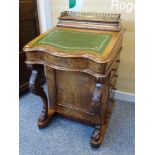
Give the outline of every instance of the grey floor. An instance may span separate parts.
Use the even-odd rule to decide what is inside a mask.
[[[38,129],[36,122],[40,113],[42,105],[40,99],[36,96],[30,93],[26,93],[20,97],[20,108],[19,106],[20,112],[20,155],[134,155],[134,144],[135,122],[134,118],[135,112],[134,107],[134,103],[130,103],[122,101],[116,101],[116,105],[110,121],[110,124],[105,137],[104,142],[100,148],[96,149],[92,148],[89,144],[89,139],[92,132],[93,128],[85,125],[68,120],[57,116],[53,120],[50,125],[46,128],[42,129]]]

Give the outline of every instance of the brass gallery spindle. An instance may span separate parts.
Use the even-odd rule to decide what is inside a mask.
[[[120,14],[102,13],[83,12],[66,11],[62,12],[60,17],[58,17],[59,21],[57,24],[57,27],[67,27],[74,28],[89,29],[93,29],[97,30],[97,29],[101,30],[116,31],[120,31],[122,27],[120,21]]]

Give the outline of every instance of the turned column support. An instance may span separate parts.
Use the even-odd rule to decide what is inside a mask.
[[[40,115],[38,121],[38,127],[41,128],[42,128],[42,124],[45,122],[48,117],[48,100],[45,92],[44,91],[43,87],[41,86],[42,74],[43,69],[43,65],[39,65],[33,64],[35,65],[28,65],[28,66],[32,71],[31,76],[29,82],[29,88],[32,93],[38,96],[42,99],[43,107]]]

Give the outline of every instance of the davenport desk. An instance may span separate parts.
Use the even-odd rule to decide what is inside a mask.
[[[59,114],[67,118],[93,126],[94,128],[90,138],[90,142],[92,146],[96,147],[100,146],[103,140],[114,105],[113,95],[117,78],[118,77],[117,72],[118,65],[120,61],[119,59],[122,42],[122,30],[118,31],[110,31],[86,29],[63,27],[55,27],[43,34],[42,34],[23,47],[28,59],[26,62],[32,71],[29,83],[30,91],[41,98],[43,103],[43,108],[38,120],[38,127],[43,128],[47,126],[55,113]],[[48,90],[48,97],[47,97],[41,84],[41,71],[44,67]]]

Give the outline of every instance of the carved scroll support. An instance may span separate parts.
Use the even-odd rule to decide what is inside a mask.
[[[93,96],[92,100],[92,104],[93,110],[95,114],[95,115],[99,117],[101,121],[100,120],[100,124],[96,124],[90,138],[90,144],[94,147],[99,147],[102,143],[104,136],[108,127],[110,116],[113,110],[114,106],[114,104],[110,104],[112,105],[110,106],[107,111],[107,106],[108,98],[106,99],[107,94],[105,93],[107,92],[109,87],[107,87],[107,83],[108,81],[106,79],[98,78],[96,80],[96,85],[95,87]],[[103,95],[105,95],[105,97],[104,101],[102,101]],[[103,109],[105,108],[102,108],[106,106],[106,110]],[[107,105],[102,105],[105,104]],[[103,103],[104,102],[106,103]]]
[[[103,79],[101,78],[96,78],[96,84],[92,99],[92,103],[93,111],[95,114],[96,115],[100,115],[101,113],[101,105],[102,99],[103,85]]]
[[[103,122],[102,121],[103,121],[102,114],[103,116],[102,107],[102,100],[103,92],[104,82],[103,80],[105,79],[100,78],[96,78],[96,84],[92,99],[92,102],[93,112],[101,118],[101,123],[100,125],[95,125],[95,126],[90,139],[90,142],[93,147],[99,147],[102,142],[103,136],[102,132],[103,130],[102,131],[103,126]]]
[[[32,93],[38,96],[42,99],[43,107],[40,115],[38,121],[38,126],[39,128],[43,128],[43,127],[47,126],[48,120],[49,120],[48,113],[48,100],[45,92],[44,91],[43,87],[41,85],[42,75],[43,65],[28,65],[28,66],[32,71],[31,76],[29,82],[29,88]]]

